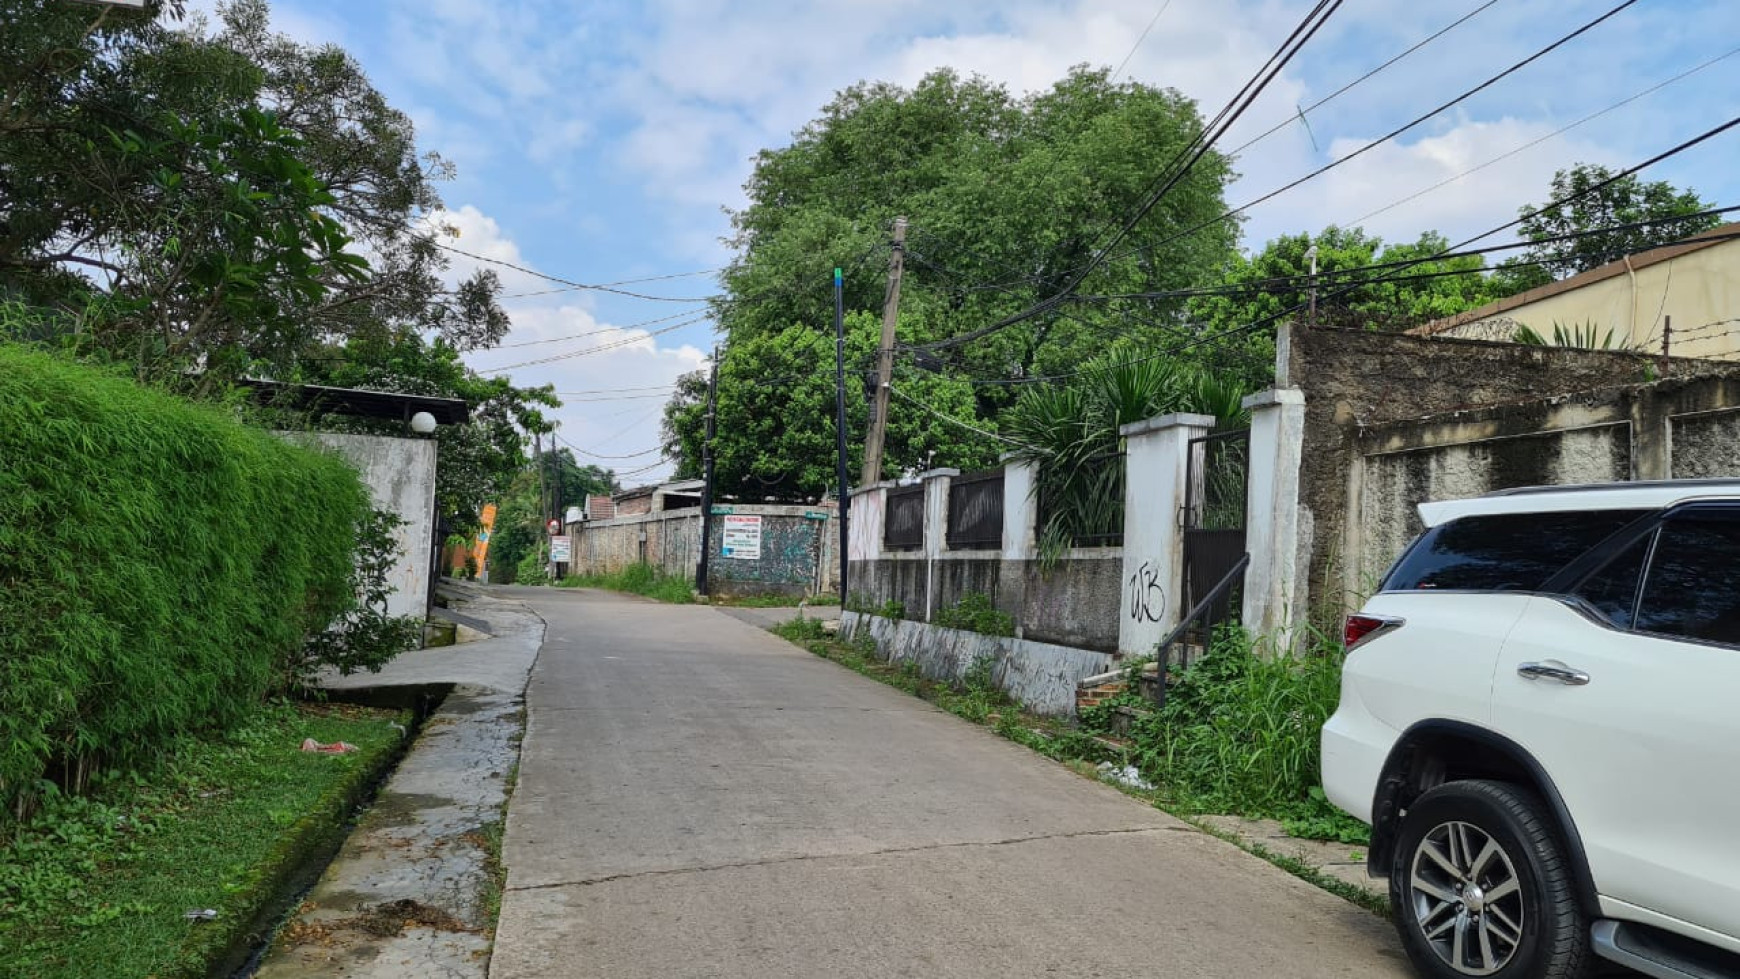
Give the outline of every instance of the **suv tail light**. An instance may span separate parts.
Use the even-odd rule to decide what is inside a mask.
[[[1349,651],[1366,642],[1403,625],[1404,621],[1400,618],[1363,614],[1353,614],[1346,617],[1344,629],[1344,648]]]

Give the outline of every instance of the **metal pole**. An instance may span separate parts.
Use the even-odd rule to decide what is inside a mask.
[[[710,374],[703,452],[704,468],[704,484],[701,505],[700,553],[696,573],[696,592],[703,596],[709,595],[708,579],[710,548],[710,536],[714,490],[714,459],[713,446],[715,430],[716,396],[720,352],[717,344],[714,349]]]
[[[839,582],[841,606],[845,607],[847,594],[848,558],[847,550],[848,482],[844,375],[843,273],[841,268],[836,267],[834,275],[836,349],[836,427],[838,482],[839,561],[840,567]]]

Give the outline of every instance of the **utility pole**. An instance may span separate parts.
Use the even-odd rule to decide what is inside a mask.
[[[1670,363],[1671,339],[1672,335],[1671,324],[1671,315],[1664,317],[1659,374],[1661,378],[1666,378]]]
[[[704,484],[701,505],[700,553],[696,574],[696,591],[703,596],[708,595],[708,576],[710,553],[710,537],[714,491],[714,454],[713,447],[715,432],[716,398],[720,351],[716,344],[713,353],[710,375],[703,451],[704,469]]]
[[[898,216],[894,224],[888,284],[878,354],[878,378],[861,479],[861,486],[869,486],[880,481],[890,390],[904,254],[907,218]]]
[[[551,517],[558,522],[559,532],[566,532],[565,509],[565,496],[564,463],[561,450],[557,445],[555,433],[552,429],[552,449],[551,453],[554,472],[555,489]],[[556,578],[561,579],[565,572],[564,562],[553,562]]]
[[[537,538],[541,555],[545,557],[544,564],[548,566],[547,556],[549,552],[549,535],[547,527],[547,495],[541,435],[541,430],[534,430],[534,451],[535,467],[538,479],[538,492],[539,534]]]
[[[1317,285],[1318,259],[1318,247],[1314,242],[1306,251],[1305,256],[1310,262],[1309,302],[1307,323],[1309,327],[1316,327]]]
[[[843,270],[836,266],[834,273],[836,350],[836,426],[838,483],[839,565],[839,581],[841,608],[846,607],[848,560],[847,518],[849,506],[848,467],[846,453],[846,420],[844,388]]]

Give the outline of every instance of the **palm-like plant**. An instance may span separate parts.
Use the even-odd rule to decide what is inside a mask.
[[[1173,411],[1213,415],[1222,429],[1239,426],[1247,417],[1240,401],[1247,392],[1237,381],[1185,363],[1152,359],[1085,371],[1074,383],[1028,389],[1004,417],[1004,431],[1024,445],[1015,456],[1037,464],[1041,552],[1054,555],[1072,544],[1100,540],[1122,531],[1124,504],[1124,472],[1118,432],[1121,426]]]
[[[1611,328],[1603,332],[1594,322],[1585,322],[1568,327],[1558,322],[1554,322],[1550,342],[1544,335],[1527,325],[1519,325],[1513,337],[1514,342],[1526,345],[1541,346],[1556,346],[1582,349],[1642,352],[1642,346],[1628,337],[1620,336]]]

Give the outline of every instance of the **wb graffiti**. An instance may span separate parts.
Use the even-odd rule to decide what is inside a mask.
[[[1150,562],[1143,562],[1137,570],[1125,581],[1129,599],[1127,605],[1131,619],[1140,622],[1161,622],[1165,605],[1165,593],[1160,581],[1160,568]]]

